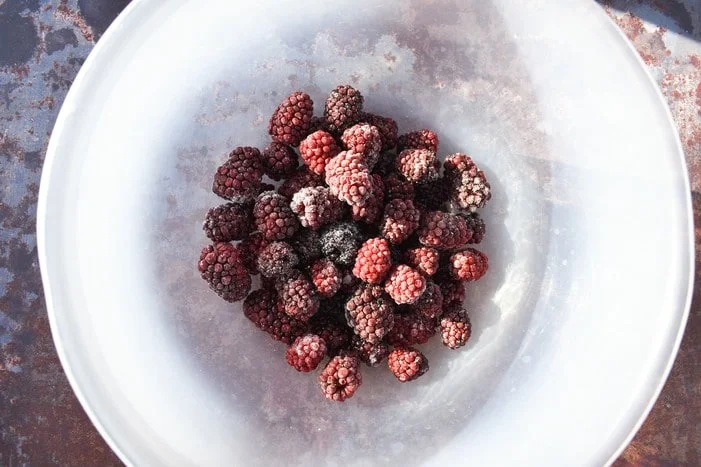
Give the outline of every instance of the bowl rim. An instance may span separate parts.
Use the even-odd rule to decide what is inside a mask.
[[[50,179],[57,157],[59,136],[63,132],[76,101],[80,100],[84,82],[89,80],[93,68],[100,66],[101,57],[107,49],[118,47],[119,31],[136,24],[149,7],[153,8],[158,3],[151,0],[132,0],[110,25],[91,51],[75,78],[65,98],[53,128],[42,169],[37,207],[37,249],[46,306],[53,341],[61,364],[72,389],[91,422],[114,453],[127,465],[136,465],[127,453],[128,447],[119,445],[102,424],[100,415],[93,409],[74,374],[70,357],[63,345],[52,296],[52,286],[48,270],[46,254],[46,218]],[[688,170],[678,130],[666,100],[648,68],[629,39],[602,7],[597,4],[597,14],[601,15],[626,45],[651,86],[655,97],[664,109],[668,126],[675,141],[676,151],[682,171],[685,195],[684,200],[688,226],[687,237],[688,264],[686,297],[671,350],[654,390],[647,401],[641,400],[636,410],[640,414],[627,429],[628,434],[608,457],[605,465],[611,465],[630,443],[646,419],[656,402],[669,376],[679,350],[689,316],[693,291],[695,268],[695,245],[694,222]]]

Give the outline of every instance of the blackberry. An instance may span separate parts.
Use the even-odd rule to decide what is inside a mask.
[[[319,309],[319,300],[316,294],[314,286],[303,274],[300,273],[279,283],[278,291],[279,293],[279,303],[286,314],[306,323]]]
[[[398,133],[398,126],[395,120],[391,118],[381,116],[369,113],[363,113],[360,117],[361,121],[376,127],[380,133],[382,144],[381,150],[386,151],[392,149],[397,145]]]
[[[310,372],[316,369],[325,356],[327,350],[325,341],[317,335],[311,334],[307,334],[297,338],[288,348],[286,354],[286,359],[288,364],[300,372]]]
[[[347,150],[362,155],[369,169],[372,170],[378,160],[382,144],[382,140],[378,129],[368,124],[355,124],[344,131],[341,137],[342,142]]]
[[[219,242],[203,248],[198,264],[198,269],[203,279],[208,282],[210,288],[226,301],[235,302],[245,298],[251,287],[252,282],[249,273],[242,260],[241,250],[229,243]]]
[[[301,141],[309,132],[313,115],[313,103],[309,95],[303,92],[298,91],[285,98],[281,104],[276,109],[269,121],[268,132],[274,141],[286,144],[292,146],[298,146]]]
[[[387,275],[392,265],[389,243],[385,239],[379,238],[371,238],[364,243],[358,251],[353,270],[353,274],[361,280],[370,284],[381,284]]]
[[[331,132],[340,133],[348,127],[358,122],[361,116],[364,100],[363,96],[360,92],[349,85],[340,85],[332,91],[326,101],[324,113],[324,118]]]
[[[362,362],[371,367],[375,367],[385,360],[391,351],[391,347],[383,341],[373,344],[362,339],[360,336],[354,335],[352,339],[350,347],[358,356]]]
[[[418,247],[407,250],[405,256],[407,265],[413,267],[426,276],[432,276],[438,271],[439,265],[439,254],[437,250],[429,247]]]
[[[415,196],[414,184],[401,178],[395,174],[392,174],[384,179],[385,190],[387,199],[392,200],[396,199],[413,200]]]
[[[311,172],[308,167],[304,166],[297,169],[282,183],[278,189],[278,193],[288,198],[292,198],[295,194],[303,188],[309,187],[322,186],[324,182],[323,178]]]
[[[285,197],[273,191],[268,191],[259,195],[253,209],[253,215],[257,230],[262,232],[267,241],[282,240],[292,237],[296,233],[299,228],[299,223],[297,218],[290,208],[289,204],[289,200]]]
[[[461,208],[474,212],[485,205],[487,201],[491,199],[491,188],[483,171],[479,169],[469,156],[462,154],[455,154],[448,157],[444,163],[444,167],[447,175],[452,183],[452,200]]]
[[[481,278],[487,272],[488,266],[488,261],[487,256],[475,249],[468,248],[454,254],[450,258],[449,268],[451,276],[455,279],[465,281],[475,281]]]
[[[313,230],[317,230],[324,225],[335,221],[339,219],[342,213],[343,206],[340,200],[333,196],[328,188],[320,186],[303,188],[294,195],[290,204],[290,208],[297,215],[302,226]]]
[[[328,298],[336,294],[341,286],[342,277],[341,272],[335,264],[330,259],[322,258],[311,265],[310,270],[311,279],[320,297]]]
[[[405,265],[398,265],[392,269],[388,278],[385,283],[384,287],[387,293],[391,296],[395,303],[400,304],[411,304],[416,302],[424,292],[426,287],[426,280],[419,272]]]
[[[456,306],[446,312],[440,320],[440,331],[442,340],[445,345],[452,349],[456,349],[465,345],[471,336],[471,323],[468,314],[462,307]]]
[[[269,244],[261,250],[257,258],[257,270],[264,276],[270,278],[277,278],[290,275],[299,262],[299,258],[291,246],[285,242],[277,241]]]
[[[440,165],[435,153],[425,149],[404,149],[397,157],[395,162],[397,171],[403,175],[408,180],[415,183],[422,183],[429,182],[438,178]]]
[[[209,210],[205,218],[203,225],[203,229],[208,238],[215,242],[228,242],[234,240],[240,240],[246,237],[250,232],[252,226],[250,222],[251,208],[251,204],[226,203]]]
[[[329,161],[326,166],[325,171],[325,180],[331,191],[331,193],[352,206],[363,207],[372,194],[372,179],[369,172],[368,167],[362,155],[349,151],[343,151]]]
[[[324,255],[338,265],[348,267],[352,265],[355,259],[357,251],[361,243],[361,235],[356,225],[352,223],[345,222],[332,225],[325,229],[320,237],[323,256]]]
[[[389,369],[400,382],[406,382],[414,380],[426,373],[429,368],[428,362],[425,356],[419,351],[411,347],[406,348],[397,348],[390,353],[387,360]]]
[[[302,265],[308,265],[322,256],[320,238],[317,232],[309,229],[300,229],[296,235],[289,241],[297,253]]]
[[[346,304],[346,314],[349,326],[353,328],[354,332],[364,340],[372,344],[380,342],[385,335],[390,331],[394,323],[394,308],[389,297],[386,296],[381,286],[364,284],[360,286],[350,298]]]
[[[264,172],[260,152],[257,148],[249,147],[238,147],[230,153],[227,161],[217,169],[214,178],[212,189],[214,193],[223,198],[236,202],[245,202],[250,200],[257,195],[262,178]]]
[[[465,219],[454,214],[437,211],[429,211],[422,215],[418,232],[419,240],[423,245],[433,247],[439,249],[450,249],[459,247],[464,245],[471,239],[472,233],[467,227]]]
[[[478,212],[472,212],[468,213],[459,213],[459,215],[465,219],[467,227],[472,231],[472,238],[466,243],[473,244],[477,244],[481,243],[486,233],[486,226],[484,221],[481,217]]]
[[[270,335],[273,339],[289,345],[306,332],[307,328],[305,323],[287,315],[283,311],[278,305],[278,298],[274,290],[264,289],[259,289],[249,294],[246,298],[243,304],[243,311],[245,316],[257,327]]]
[[[362,383],[362,377],[360,371],[360,360],[357,355],[347,354],[335,356],[331,359],[321,373],[318,378],[322,391],[327,399],[334,401],[342,402],[353,396]]]
[[[362,221],[368,224],[374,224],[380,217],[382,213],[384,205],[384,184],[381,176],[377,174],[372,174],[371,179],[372,193],[363,207],[352,206],[352,219],[356,221]]]
[[[438,153],[439,140],[438,136],[433,131],[426,129],[414,131],[399,136],[398,145],[402,150],[407,149],[425,149],[434,153]]]
[[[381,235],[389,240],[392,244],[398,244],[402,243],[409,238],[412,233],[419,227],[420,213],[411,200],[397,199],[393,199],[385,206],[384,213],[380,227]]]
[[[299,149],[301,158],[307,165],[310,171],[318,175],[324,175],[326,166],[329,160],[337,155],[341,151],[333,135],[325,131],[320,130],[312,133],[305,138],[300,144]]]
[[[387,341],[394,346],[407,346],[425,344],[429,339],[435,335],[436,331],[435,321],[415,312],[407,314],[396,314],[395,319],[394,326],[387,336]]]
[[[289,176],[298,167],[298,158],[293,148],[285,144],[276,142],[272,142],[264,150],[262,159],[266,175],[273,180],[278,181]]]
[[[417,313],[429,319],[434,319],[443,313],[443,298],[441,290],[439,286],[429,280],[426,286],[426,290],[412,307],[415,311]]]

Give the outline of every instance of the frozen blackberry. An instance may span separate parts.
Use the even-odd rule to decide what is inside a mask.
[[[400,382],[406,382],[414,380],[426,373],[429,368],[428,362],[425,356],[419,351],[413,348],[409,347],[407,348],[398,348],[392,351],[387,358],[388,366],[390,370]]]
[[[273,180],[278,181],[289,176],[298,166],[298,158],[293,148],[285,144],[276,142],[272,142],[264,150],[262,158],[265,171],[265,174]]]
[[[351,342],[351,349],[356,353],[363,363],[371,367],[375,367],[385,360],[391,351],[391,347],[383,341],[373,344],[362,339],[360,336],[354,335]]]
[[[313,334],[307,334],[297,338],[288,348],[286,354],[286,359],[289,365],[301,372],[310,372],[316,369],[325,356],[327,351],[326,343],[320,336]]]
[[[405,256],[407,265],[413,267],[426,276],[432,276],[438,271],[440,258],[437,250],[429,247],[418,247],[407,250]]]
[[[249,147],[238,147],[229,154],[229,159],[222,165],[217,170],[215,174],[212,189],[214,193],[223,198],[236,202],[245,202],[254,198],[258,192],[264,171],[260,152],[257,148]]]
[[[310,268],[310,273],[311,279],[320,297],[325,298],[331,297],[341,288],[342,276],[341,272],[335,264],[330,260],[325,257],[314,262]]]
[[[295,194],[303,188],[308,187],[321,186],[325,183],[322,177],[311,172],[308,167],[302,166],[297,169],[282,183],[278,189],[279,194],[291,199]]]
[[[412,307],[415,311],[417,313],[429,319],[434,319],[443,313],[443,297],[439,286],[430,281],[427,281],[426,290]]]
[[[369,172],[368,167],[363,156],[351,151],[343,151],[329,161],[326,166],[325,171],[325,180],[333,195],[352,206],[356,206],[360,207],[364,206],[372,194],[372,179]]]
[[[417,184],[415,188],[415,203],[423,210],[444,210],[445,207],[451,196],[451,188],[450,181],[443,178],[438,178],[434,180],[424,183]]]
[[[400,199],[409,200],[413,200],[415,196],[414,184],[401,178],[395,174],[392,174],[384,179],[385,190],[386,198],[389,200]]]
[[[202,250],[198,264],[198,269],[203,279],[209,284],[210,288],[226,301],[233,302],[244,299],[251,288],[251,278],[247,269],[243,262],[240,249],[228,243],[221,242],[207,246]]]
[[[382,144],[382,140],[378,129],[371,125],[364,123],[360,123],[350,127],[343,132],[341,139],[346,149],[361,155],[365,158],[365,161],[369,169],[372,170],[378,160]]]
[[[465,345],[471,336],[471,323],[467,313],[461,306],[455,306],[444,314],[440,321],[440,331],[442,340],[445,345],[452,349],[456,349]]]
[[[459,215],[465,219],[467,226],[472,232],[472,236],[468,244],[477,244],[481,243],[486,233],[486,226],[484,221],[481,217],[478,212],[472,212],[468,213],[459,213]]]
[[[392,149],[397,145],[398,133],[398,126],[395,120],[390,118],[368,113],[363,113],[360,118],[361,121],[376,127],[379,131],[381,137],[382,145],[381,150],[386,151]]]
[[[393,346],[408,346],[425,344],[432,337],[436,334],[436,327],[435,320],[429,319],[422,315],[412,311],[411,313],[405,314],[396,314],[394,326],[387,336],[386,340]]]
[[[250,220],[251,212],[251,207],[250,203],[245,204],[233,203],[227,203],[211,209],[207,213],[203,225],[203,229],[208,238],[215,242],[228,242],[234,240],[240,240],[244,238],[249,234],[252,227]]]
[[[487,256],[475,249],[468,248],[452,255],[449,262],[449,269],[451,276],[455,279],[465,281],[475,281],[481,278],[487,272],[488,266],[488,261]]]
[[[346,316],[349,324],[353,329],[356,335],[360,336],[364,340],[373,344],[380,342],[385,335],[390,331],[394,323],[394,307],[390,299],[385,294],[382,287],[377,285],[361,284],[350,298],[346,304]]]
[[[279,298],[279,302],[286,314],[304,322],[308,321],[319,309],[319,300],[315,291],[315,286],[302,274],[300,273],[280,282],[278,288]]]
[[[344,222],[332,225],[325,229],[320,237],[323,255],[339,265],[348,267],[352,265],[361,242],[361,236],[357,226],[352,223]]]
[[[305,138],[300,144],[299,150],[301,158],[307,165],[310,171],[318,175],[324,175],[326,165],[330,159],[336,156],[341,150],[333,136],[329,133],[325,131],[320,130],[312,133]]]
[[[253,216],[257,230],[261,231],[264,235],[265,239],[269,241],[289,239],[296,233],[299,228],[299,222],[297,218],[290,208],[289,203],[289,199],[273,191],[268,191],[259,195],[253,209]]]
[[[385,207],[383,217],[380,226],[381,235],[389,240],[392,244],[398,244],[402,243],[409,238],[412,233],[419,227],[420,213],[411,200],[395,199],[389,202]]]
[[[459,247],[464,245],[472,238],[472,233],[467,227],[465,219],[454,214],[437,211],[430,211],[425,213],[421,216],[420,225],[418,230],[419,240],[421,244],[439,249],[450,249]]]
[[[291,246],[285,242],[277,241],[269,244],[261,250],[257,258],[257,270],[264,276],[270,278],[277,278],[290,275],[299,262],[299,258]]]
[[[306,332],[307,327],[305,323],[287,315],[283,311],[278,305],[278,297],[274,290],[266,289],[259,289],[249,294],[246,298],[243,304],[243,311],[245,316],[257,327],[267,333],[275,340],[283,342],[289,345]]]
[[[312,230],[306,229],[300,229],[296,235],[289,241],[297,253],[302,265],[308,265],[322,256],[320,238],[318,233]]]
[[[362,245],[358,251],[353,270],[353,274],[361,280],[370,284],[381,284],[387,275],[392,265],[390,253],[390,247],[388,241],[382,238],[373,238],[368,240]]]
[[[363,96],[359,91],[348,85],[340,85],[332,91],[326,101],[324,113],[324,117],[331,132],[340,133],[348,127],[358,122],[361,116],[364,100]]]
[[[309,132],[313,115],[313,103],[309,95],[303,92],[298,91],[285,98],[281,104],[276,109],[269,121],[268,132],[274,141],[297,147],[301,141]]]
[[[327,399],[334,401],[342,402],[353,396],[362,383],[362,377],[360,371],[360,360],[358,356],[349,353],[333,357],[327,364],[321,373],[318,378],[322,391]]]
[[[367,224],[373,224],[378,221],[382,214],[384,206],[384,184],[380,175],[376,174],[372,174],[371,177],[372,193],[363,207],[352,206],[352,219],[356,221],[361,221]]]
[[[399,136],[398,143],[400,150],[409,149],[425,149],[434,153],[438,153],[439,140],[438,136],[433,131],[426,129],[414,131]]]
[[[446,174],[449,178],[452,184],[452,200],[461,208],[474,212],[485,205],[487,201],[491,199],[491,188],[483,171],[479,169],[469,156],[462,154],[455,154],[448,157],[444,163]]]
[[[348,347],[351,341],[352,331],[345,322],[345,318],[339,319],[338,315],[326,312],[325,308],[328,306],[327,301],[323,301],[319,312],[309,320],[309,324],[310,330],[325,340],[329,355],[334,355],[340,350]],[[343,305],[339,304],[340,309],[343,310]]]
[[[395,162],[397,171],[403,175],[408,180],[415,183],[425,183],[437,179],[439,175],[438,171],[440,167],[439,162],[434,152],[424,149],[407,149],[398,154]]]
[[[443,300],[443,309],[446,310],[456,306],[462,306],[465,299],[466,292],[464,282],[446,277],[442,277],[437,280],[437,283],[441,289]]]
[[[411,304],[416,302],[424,292],[426,287],[426,280],[418,271],[405,265],[398,265],[392,269],[388,278],[385,283],[384,287],[386,291],[397,304]]]
[[[339,199],[332,195],[329,189],[321,186],[303,188],[294,195],[290,204],[290,208],[297,215],[302,226],[314,230],[339,219],[343,211],[343,204]]]

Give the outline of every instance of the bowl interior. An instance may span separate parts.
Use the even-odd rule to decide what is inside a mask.
[[[549,7],[538,2],[354,1],[242,5],[217,0],[157,2],[143,0],[132,6],[87,64],[69,97],[50,149],[54,159],[42,183],[44,223],[43,265],[59,348],[84,404],[123,458],[136,464],[248,465],[401,463],[411,465],[444,459],[577,463],[605,462],[638,421],[664,375],[684,316],[689,272],[689,225],[685,174],[663,104],[632,53],[595,6],[576,1]],[[484,168],[495,195],[484,211],[488,235],[480,247],[491,259],[487,277],[466,287],[474,335],[465,349],[451,352],[435,340],[424,348],[432,369],[414,384],[399,384],[383,367],[363,370],[363,387],[345,404],[326,403],[313,376],[295,373],[284,361],[284,347],[258,331],[243,317],[240,304],[228,304],[209,291],[195,269],[200,250],[207,242],[200,225],[207,209],[223,202],[211,193],[212,174],[234,146],[266,146],[267,119],[281,98],[297,89],[310,93],[318,116],[329,89],[347,82],[364,92],[366,110],[397,118],[401,132],[426,127],[439,132],[441,158],[458,151],[468,153]],[[571,49],[586,37],[589,49],[573,60]]]

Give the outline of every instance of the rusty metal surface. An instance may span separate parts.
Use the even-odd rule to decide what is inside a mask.
[[[55,352],[46,314],[36,254],[35,216],[39,179],[49,136],[62,101],[85,58],[104,31],[129,0],[0,0],[0,465],[121,465],[90,423],[70,389]],[[668,100],[683,143],[690,174],[696,226],[701,225],[701,4],[696,0],[614,0],[601,2],[606,11],[632,41]],[[651,465],[701,465],[701,285],[696,284],[690,319],[677,360],[661,396],[639,433],[617,462],[616,466]],[[701,229],[697,228],[697,253],[701,246]],[[701,274],[701,265],[697,263],[697,274]]]

